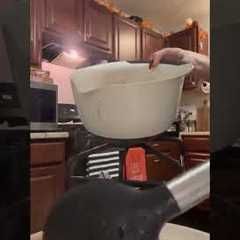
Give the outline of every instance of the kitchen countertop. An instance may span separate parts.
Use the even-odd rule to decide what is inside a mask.
[[[210,136],[210,132],[182,132],[181,131],[180,136]]]
[[[33,139],[56,139],[67,138],[69,137],[69,133],[67,132],[33,132],[31,133],[30,134],[30,138]]]

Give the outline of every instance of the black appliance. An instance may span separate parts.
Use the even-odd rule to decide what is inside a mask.
[[[80,122],[80,116],[77,108],[76,105],[72,104],[58,104],[58,122],[62,122],[61,123],[73,121],[74,122]]]
[[[1,130],[0,139],[0,186],[2,192],[0,202],[0,221],[2,226],[0,235],[2,240],[29,239],[30,204],[30,189],[29,182],[30,178],[29,163],[29,150],[28,146],[29,142],[29,132],[25,130]]]
[[[57,105],[58,89],[56,85],[37,82],[32,81],[31,84],[31,129],[32,131],[53,130],[57,129],[57,112],[58,114]]]
[[[22,0],[18,1],[9,0],[11,1],[3,1],[0,11],[0,64],[1,68],[0,83],[0,124],[6,120],[10,126],[28,125],[29,115],[28,107],[29,93],[29,41],[29,31],[28,6],[27,2]]]
[[[0,88],[0,126],[4,122],[9,123],[1,126],[0,137],[0,185],[1,189],[0,210],[1,231],[0,236],[1,240],[11,240],[20,239],[25,240],[29,239],[30,225],[30,196],[29,185],[30,179],[29,162],[29,133],[28,129],[29,115],[29,78],[30,74],[29,67],[29,42],[30,38],[29,29],[29,1],[23,0],[2,0],[0,3]],[[13,130],[19,128],[24,130]]]

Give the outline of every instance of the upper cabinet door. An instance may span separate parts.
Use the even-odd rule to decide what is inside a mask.
[[[109,53],[112,53],[113,30],[113,18],[111,13],[105,8],[99,5],[92,0],[86,0],[85,3],[85,9],[84,26],[85,24],[84,39],[85,43],[93,47],[95,47]]]
[[[193,27],[173,34],[168,37],[168,46],[171,47],[176,47],[197,52],[199,51],[198,38],[198,27],[193,26]]]
[[[162,35],[147,29],[142,29],[142,58],[147,60],[148,59],[150,58],[153,53],[162,49],[163,47],[164,49],[164,43],[165,43],[164,39]]]
[[[195,52],[199,52],[198,26],[196,25],[193,26],[193,27],[184,30],[173,34],[168,37],[167,42],[168,46],[170,47],[174,47],[181,48],[187,50],[189,50]],[[197,87],[197,83],[199,80],[196,74],[192,73],[191,75],[185,78],[184,86],[184,90],[191,90],[196,88]]]
[[[46,30],[62,34],[72,33],[74,34],[78,33],[82,34],[83,24],[83,0],[60,0],[62,1],[56,0],[43,0],[45,1],[46,9],[45,7],[46,13]]]
[[[141,58],[140,37],[140,29],[138,25],[130,20],[116,16],[114,17],[115,35],[115,55],[115,59],[118,60],[138,60]]]
[[[45,9],[44,0],[31,0],[30,3],[30,20],[31,24],[30,39],[30,56],[31,64],[38,65],[40,65],[41,61],[41,56],[42,36],[42,31],[44,27],[45,23]]]

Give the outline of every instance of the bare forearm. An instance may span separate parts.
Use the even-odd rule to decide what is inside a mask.
[[[192,63],[194,67],[194,70],[199,76],[200,77],[207,81],[209,80],[210,68],[210,62],[209,57],[198,53],[185,50],[180,50],[184,52],[181,54],[182,58],[182,63]]]
[[[151,65],[150,68],[154,68],[155,67],[160,63],[183,64],[187,63],[191,63],[194,67],[194,72],[201,78],[206,81],[210,80],[209,79],[209,68],[210,62],[208,57],[204,55],[194,52],[191,51],[178,48],[166,48],[154,53],[152,56],[152,60],[153,60]]]

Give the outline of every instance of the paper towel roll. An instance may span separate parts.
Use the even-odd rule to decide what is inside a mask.
[[[203,93],[208,94],[210,93],[210,83],[205,81],[203,81],[201,85],[201,90]]]

